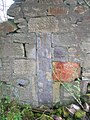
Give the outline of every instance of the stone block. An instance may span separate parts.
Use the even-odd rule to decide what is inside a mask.
[[[60,15],[64,15],[68,14],[68,9],[65,7],[60,7],[52,6],[54,7],[49,7],[48,10],[48,15],[56,15],[54,16]]]
[[[53,85],[53,103],[56,103],[60,101],[60,82],[54,82]]]
[[[20,7],[14,3],[14,4],[11,5],[7,12],[8,15],[14,17],[18,15],[21,9],[21,7]]]
[[[81,46],[82,50],[86,52],[86,53],[90,53],[90,42],[82,42]]]
[[[13,34],[12,36],[12,40],[15,42],[24,43],[35,44],[36,42],[36,37],[35,33],[29,33],[25,34],[21,33],[16,33],[18,34]]]
[[[84,60],[84,62],[83,67],[88,70],[89,68],[90,70],[90,54],[87,54]]]
[[[59,28],[58,27],[58,21],[55,17],[50,16],[48,17],[33,18],[30,18],[29,23],[28,21],[29,32],[58,32]]]
[[[0,69],[2,66],[2,60],[0,58]]]
[[[31,45],[29,44],[27,44],[25,45],[27,58],[37,59],[36,58],[36,45],[35,44]]]
[[[68,57],[69,55],[68,59],[69,57],[69,62],[75,62],[79,63],[83,61],[83,55],[81,50],[79,46],[73,46],[72,48],[72,46],[68,48]]]
[[[75,8],[74,10],[76,13],[83,14],[88,10],[88,8],[80,5],[76,7]]]
[[[55,47],[54,50],[54,61],[56,61],[67,62],[68,60],[68,53],[67,48],[63,47]]]
[[[1,53],[0,51],[0,57],[24,57],[24,51],[23,44],[15,43],[10,43],[4,42],[6,43],[1,44],[0,48],[1,50],[0,49]]]
[[[16,59],[18,60],[14,60],[14,74],[17,75],[35,75],[36,73],[36,61],[31,59],[30,60],[22,59]]]
[[[54,5],[59,4],[63,3],[63,0],[39,0],[39,3],[44,4],[56,4]]]
[[[36,78],[33,76],[30,76],[26,77],[19,77],[14,79],[13,83],[14,85],[13,84],[14,88],[12,88],[12,97],[15,98],[19,98],[17,99],[21,102],[30,103],[33,107],[34,105],[34,107],[38,105],[38,101],[36,87],[36,80],[35,82]],[[19,85],[22,84],[24,85]]]
[[[28,20],[33,17],[47,16],[47,13],[48,5],[44,4],[45,5],[39,4],[32,3],[32,4],[29,2],[26,2],[23,4],[23,8],[24,14],[27,20]],[[29,7],[28,5],[30,3]]]
[[[78,63],[68,62],[53,62],[52,64],[53,68],[52,75],[52,79],[56,81],[68,82],[73,81],[78,78],[80,77],[80,70],[81,72],[80,65]]]
[[[77,45],[78,40],[77,39],[75,34],[73,33],[62,33],[60,34],[53,34],[52,43],[53,41],[53,46],[73,46]]]

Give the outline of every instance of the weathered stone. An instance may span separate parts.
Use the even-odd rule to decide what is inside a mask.
[[[29,45],[31,44],[27,44],[25,45],[27,58],[37,59],[36,58],[36,45],[35,44]]]
[[[84,67],[86,69],[90,69],[90,54],[87,54],[84,60],[83,68]]]
[[[68,14],[68,9],[65,7],[57,7],[53,6],[55,7],[49,7],[48,10],[48,15],[57,15],[55,16],[60,15],[64,15]]]
[[[23,5],[24,18],[25,16],[27,20],[27,22],[30,18],[34,17],[38,17],[43,16],[43,17],[48,15],[47,8],[48,10],[48,5],[44,4],[45,5],[39,4],[32,3],[32,4],[28,2],[25,2]],[[30,4],[30,6],[27,5]]]
[[[36,61],[34,60],[30,60],[20,59],[16,59],[18,60],[14,60],[14,74],[19,75],[35,75],[36,73]]]
[[[8,43],[4,42],[6,43],[2,44],[1,49],[0,56],[3,57],[24,57],[24,49],[22,44],[14,43]]]
[[[88,10],[87,7],[82,6],[79,6],[75,7],[74,11],[80,14],[83,14]]]
[[[63,0],[39,0],[39,3],[44,4],[59,4],[63,3]]]
[[[36,37],[35,33],[28,33],[26,34],[20,33],[16,34],[13,34],[12,36],[12,40],[15,42],[24,43],[35,44],[36,42]]]
[[[7,12],[8,15],[14,17],[19,14],[19,13],[21,9],[21,7],[17,5],[15,3],[11,5]]]
[[[13,60],[9,58],[10,59],[6,58],[2,58],[2,72],[0,72],[1,75],[0,78],[1,81],[10,81],[12,79],[13,65]]]
[[[17,85],[24,87],[28,85],[29,84],[29,80],[21,78],[19,78],[15,81],[17,81]]]
[[[19,31],[25,33],[27,33],[28,29],[27,22],[24,18],[22,21],[23,22],[21,22],[17,25],[19,29],[18,28],[17,33]]]
[[[51,71],[51,34],[45,33],[40,33],[42,34],[37,34],[37,68],[38,84],[38,98],[39,104],[46,104],[51,106],[52,102],[52,81],[50,76],[52,75],[50,75]]]
[[[56,103],[60,101],[60,82],[54,82],[53,85],[53,103]]]
[[[17,30],[17,27],[13,22],[7,21],[6,22],[0,23],[0,35],[6,34],[11,32],[15,32],[13,31]]]
[[[52,64],[53,68],[52,79],[58,81],[68,82],[73,81],[78,78],[80,77],[80,65],[78,63],[64,62],[53,62]]]
[[[90,70],[87,70],[82,72],[82,76],[85,77],[89,78],[90,76]]]
[[[77,45],[78,40],[77,39],[75,34],[73,33],[64,33],[60,34],[53,34],[53,45],[56,46],[70,46],[75,45],[73,46]]]
[[[67,48],[63,47],[55,47],[54,50],[54,61],[59,61],[64,62],[68,61],[68,53]]]
[[[0,69],[2,66],[2,60],[0,58]]]
[[[58,27],[58,20],[54,17],[50,16],[48,17],[44,17],[36,18],[32,18],[30,19],[28,24],[29,30],[29,32],[58,32],[59,28]]]
[[[83,51],[86,51],[86,53],[90,53],[90,42],[82,42],[82,45],[81,46]]]
[[[69,47],[68,50],[69,62],[75,62],[79,63],[83,60],[82,55],[82,51],[81,51],[79,46],[75,46],[77,47]]]

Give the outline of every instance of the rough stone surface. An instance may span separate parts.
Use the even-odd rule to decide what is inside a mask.
[[[58,47],[59,46],[75,46],[78,42],[76,35],[73,33],[63,33],[61,34],[53,34],[53,45]]]
[[[29,32],[57,32],[59,30],[58,25],[58,20],[54,17],[50,17],[52,16],[48,17],[44,17],[36,18],[32,18],[30,19],[28,24],[29,30]]]
[[[36,58],[36,45],[35,44],[29,45],[31,44],[26,44],[25,48],[26,46],[26,52],[27,58],[37,59]]]
[[[63,15],[68,14],[68,9],[65,7],[57,7],[53,6],[55,7],[49,7],[48,10],[48,15]]]
[[[0,58],[0,69],[2,66],[2,60]]]
[[[36,64],[35,60],[30,60],[20,59],[16,59],[18,60],[14,60],[14,74],[19,75],[25,75],[23,74],[31,75],[35,75],[36,73]]]
[[[27,43],[32,44],[36,43],[36,37],[35,33],[28,33],[26,34],[20,33],[16,34],[14,34],[12,35],[12,39],[13,41],[19,43],[17,42],[22,43]]]
[[[54,50],[54,61],[59,61],[64,62],[68,61],[68,53],[67,48],[63,47],[55,47]]]
[[[68,0],[15,0],[14,4],[8,9],[7,14],[15,19],[7,21],[0,24],[0,80],[7,83],[11,85],[11,87],[9,90],[6,83],[2,91],[7,91],[6,93],[12,97],[12,99],[17,99],[23,103],[29,103],[33,106],[47,105],[52,107],[53,103],[59,102],[62,103],[69,103],[72,98],[64,88],[60,84],[60,82],[53,81],[53,75],[52,77],[53,67],[53,63],[60,63],[62,62],[65,66],[61,65],[56,67],[64,66],[55,72],[60,76],[66,81],[68,80],[72,81],[72,78],[82,77],[82,85],[81,90],[85,93],[82,88],[87,89],[87,84],[90,80],[90,9],[83,0]],[[74,70],[71,68],[72,64],[80,65],[79,68]],[[82,68],[81,75],[79,76],[78,74],[80,71],[80,67]],[[70,83],[71,87],[73,87],[75,83]],[[4,95],[2,94],[0,86],[0,96]],[[90,4],[89,0],[86,1]],[[68,66],[67,63],[71,63]],[[71,89],[75,91],[75,88]],[[72,74],[75,73],[77,74]]]

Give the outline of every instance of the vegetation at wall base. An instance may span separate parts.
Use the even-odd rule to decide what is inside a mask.
[[[72,103],[71,105],[63,106],[63,105],[56,108],[55,107],[51,108],[45,106],[44,105],[40,107],[36,108],[32,108],[31,105],[27,104],[21,104],[16,101],[15,100],[11,101],[10,100],[7,96],[6,98],[2,98],[0,101],[0,120],[89,120],[90,118],[90,107],[88,111],[86,111],[79,107],[81,106],[77,105],[76,106],[74,109],[72,109],[71,108],[72,105],[75,106],[75,104]],[[78,106],[79,109],[75,110]],[[46,109],[44,108],[46,107]],[[73,111],[74,110],[74,113]]]

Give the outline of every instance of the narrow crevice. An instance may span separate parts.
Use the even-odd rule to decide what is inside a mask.
[[[24,55],[24,57],[27,57],[25,45],[25,43],[23,43]]]

